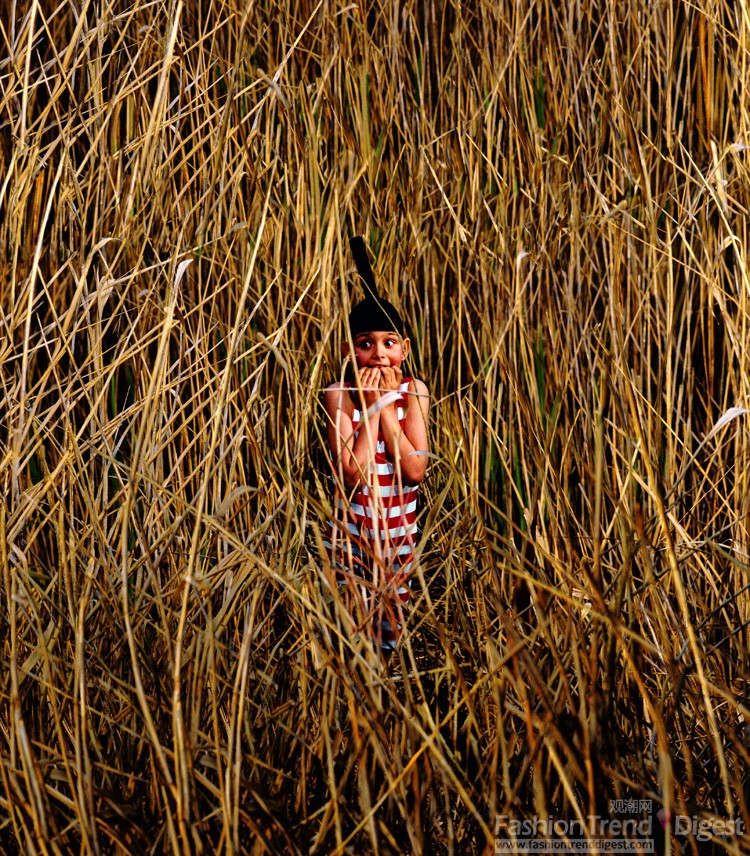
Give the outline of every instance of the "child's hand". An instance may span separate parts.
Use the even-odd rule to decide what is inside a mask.
[[[359,370],[359,378],[362,389],[362,394],[365,406],[368,408],[377,402],[381,395],[382,383],[381,369],[377,367],[363,368]]]
[[[400,368],[396,367],[385,367],[380,370],[381,375],[380,382],[380,388],[385,391],[398,391],[402,381],[402,372]]]

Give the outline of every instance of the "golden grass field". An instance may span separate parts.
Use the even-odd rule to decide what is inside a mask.
[[[0,22],[0,485],[0,852],[27,854],[493,853],[496,818],[585,818],[610,812],[610,800],[651,800],[656,811],[750,826],[749,364],[750,8],[744,1],[466,0],[340,3],[333,0],[11,0]],[[320,394],[341,372],[339,349],[348,306],[362,295],[347,245],[351,234],[364,234],[379,282],[412,328],[414,370],[431,388],[431,465],[422,490],[420,555],[405,636],[390,664],[348,632],[324,584],[322,533],[331,505]],[[658,852],[749,852],[743,834],[708,842],[653,825]]]

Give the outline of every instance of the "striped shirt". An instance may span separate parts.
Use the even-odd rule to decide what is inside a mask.
[[[362,483],[348,496],[337,495],[335,520],[329,523],[329,539],[325,544],[337,566],[366,568],[375,562],[386,570],[406,577],[410,571],[418,532],[417,521],[417,486],[404,484],[395,463],[388,455],[384,438],[379,427],[376,443],[375,456],[368,479]],[[397,418],[401,429],[405,428],[407,403],[406,394],[412,378],[405,378],[399,387],[400,397],[396,402]],[[356,442],[362,417],[362,411],[355,405],[351,418],[354,431],[352,443]],[[404,592],[403,600],[408,600],[408,593]]]

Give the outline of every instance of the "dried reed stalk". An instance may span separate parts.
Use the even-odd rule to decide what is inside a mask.
[[[748,400],[748,25],[734,3],[569,2],[229,3],[15,0],[0,27],[0,373],[2,417],[0,535],[0,838],[9,853],[483,852],[492,850],[496,815],[578,817],[607,812],[610,798],[644,798],[680,814],[750,820],[748,812]],[[322,531],[330,509],[319,395],[338,374],[342,321],[355,294],[346,238],[365,233],[382,284],[411,324],[416,369],[433,391],[433,463],[423,493],[422,540],[406,637],[388,667],[349,628],[326,581]],[[716,845],[739,853],[741,840]]]

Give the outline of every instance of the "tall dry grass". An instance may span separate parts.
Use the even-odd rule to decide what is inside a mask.
[[[741,818],[748,828],[748,430],[748,144],[748,10],[731,2],[424,2],[120,2],[14,0],[0,24],[1,368],[0,838],[7,853],[477,853],[493,849],[495,816],[576,818],[607,811],[610,798],[637,798],[688,816]],[[364,233],[389,298],[401,305],[413,332],[414,366],[432,390],[432,464],[423,492],[421,557],[404,644],[388,666],[345,630],[335,596],[325,588],[321,534],[329,509],[319,391],[338,375],[342,319],[357,293],[346,239]],[[702,848],[693,838],[659,838],[657,846]],[[741,853],[742,838],[714,846]]]

